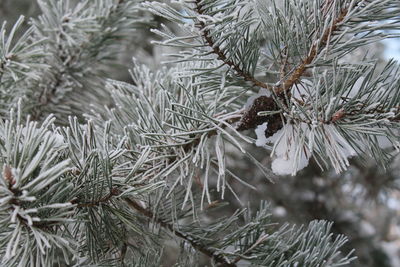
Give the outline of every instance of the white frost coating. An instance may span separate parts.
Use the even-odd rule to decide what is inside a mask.
[[[307,126],[305,124],[301,126],[301,129],[297,129],[290,124],[286,124],[283,128],[276,132],[275,134],[268,138],[264,137],[265,141],[264,145],[267,143],[273,143],[274,147],[272,153],[275,157],[272,163],[272,170],[275,174],[282,175],[294,175],[300,170],[304,168],[308,165],[310,152],[309,153],[307,148],[297,146],[300,140],[297,139],[302,138],[303,133]],[[261,139],[258,139],[257,142],[261,143]]]
[[[266,122],[262,124],[257,126],[257,129],[256,127],[255,132],[257,136],[256,145],[262,147],[264,147],[268,140],[265,135],[265,131],[267,128],[267,122]]]
[[[325,139],[326,154],[327,154],[337,174],[342,171],[346,170],[349,165],[348,158],[356,155],[357,153],[350,145],[340,134],[333,125],[324,125]]]
[[[306,99],[311,97],[312,98],[315,93],[316,89],[313,84],[312,81],[305,79],[301,79],[299,83],[292,89],[292,98],[299,99],[306,98]],[[347,90],[345,90],[342,96],[343,97],[348,98],[352,98],[356,97],[360,90],[364,82],[365,78],[366,77],[360,77],[353,85],[352,87]],[[339,104],[342,104],[346,101],[340,100],[339,99]]]
[[[292,98],[301,99],[302,99],[303,96],[310,96],[312,91],[313,91],[313,83],[309,80],[305,79],[301,79],[299,83],[294,86],[292,92]]]
[[[53,132],[54,142],[55,140],[55,145],[56,147],[60,147],[66,144],[64,138],[61,134],[55,132],[54,134]]]
[[[268,138],[265,137],[265,132],[267,125],[266,123],[257,127],[256,131],[257,137],[257,146],[265,146],[272,143],[274,144],[272,155],[274,158],[271,168],[274,173],[280,175],[294,175],[299,171],[308,166],[312,153],[316,148],[315,143],[309,141],[315,139],[315,132],[323,133],[323,138],[324,146],[325,150],[318,152],[327,154],[336,172],[338,173],[346,169],[349,165],[348,158],[356,155],[356,151],[351,146],[336,129],[333,125],[322,125],[311,128],[305,123],[298,125],[287,124],[272,136]]]
[[[302,157],[300,162],[297,163],[299,164],[295,164],[294,160],[292,158],[288,158],[286,159],[278,157],[278,158],[274,159],[271,166],[273,172],[278,175],[293,175],[307,166],[308,166],[309,161],[306,157]]]
[[[268,126],[266,122],[255,129],[257,137],[256,145],[262,147],[267,147],[272,143],[274,148],[271,155],[274,159],[272,163],[272,171],[277,174],[284,175],[294,175],[300,170],[304,168],[308,165],[310,156],[317,154],[329,160],[335,171],[339,173],[347,169],[349,165],[349,158],[355,156],[357,153],[353,147],[357,146],[362,149],[366,146],[362,140],[354,140],[355,144],[351,145],[340,130],[333,124],[325,124],[320,121],[329,120],[339,103],[339,107],[346,101],[341,98],[332,97],[325,108],[325,118],[316,118],[317,114],[309,113],[307,118],[302,117],[304,123],[287,124],[272,136],[268,138],[265,137],[265,132]],[[298,99],[305,101],[313,101],[317,90],[310,80],[303,79],[292,91],[292,97]],[[360,90],[364,90],[365,77],[360,77],[353,85],[348,88],[344,88],[342,97],[355,98],[360,92]],[[383,136],[378,136],[378,143],[381,148],[394,147],[400,150],[400,142],[396,143],[390,138]],[[263,95],[269,96],[272,94],[267,90],[261,89],[257,95],[250,97],[246,105],[247,108],[251,106],[256,98]],[[294,114],[283,114],[291,117],[302,116],[302,114],[293,110]],[[376,108],[379,102],[368,107],[371,109]],[[383,90],[382,97],[385,93]]]
[[[306,148],[298,146],[300,142],[299,138],[302,136],[301,132],[305,130],[307,126],[304,124],[301,125],[301,129],[297,129],[290,124],[286,124],[284,127],[270,138],[270,142],[274,142],[274,148],[273,153],[275,154],[276,158],[273,160],[271,168],[274,173],[280,175],[295,175],[299,171],[306,167],[309,162],[309,154]]]
[[[51,138],[51,139],[53,142],[55,148],[58,148],[65,145],[66,144],[64,138],[61,134],[47,130],[46,131],[46,132],[43,139]],[[21,131],[22,134],[25,138],[29,138],[30,135],[40,135],[41,131],[43,131],[43,129],[34,127],[31,126],[33,125],[29,125],[22,128]]]

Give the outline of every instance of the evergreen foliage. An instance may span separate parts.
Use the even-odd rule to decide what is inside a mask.
[[[21,16],[11,28],[4,23],[0,35],[0,161],[2,173],[0,181],[0,252],[2,266],[160,266],[169,255],[163,247],[173,240],[180,248],[173,264],[181,266],[208,264],[216,266],[345,266],[354,261],[353,252],[340,252],[348,239],[343,235],[332,235],[332,223],[322,220],[308,222],[306,226],[277,225],[271,215],[271,208],[263,201],[225,216],[224,208],[232,196],[242,201],[237,185],[258,191],[249,177],[236,174],[237,170],[229,167],[232,153],[240,155],[260,170],[266,178],[263,183],[278,182],[281,174],[295,174],[314,161],[322,171],[341,173],[349,168],[351,156],[367,160],[371,157],[384,169],[389,169],[400,148],[400,72],[396,62],[390,61],[382,69],[366,56],[352,63],[346,57],[368,44],[398,36],[400,5],[396,0],[284,0],[202,0],[145,2],[137,0],[37,0],[40,16],[26,20]],[[137,52],[127,81],[114,80],[113,71],[121,59],[120,52],[129,44],[144,50],[149,44],[143,42],[153,26],[158,39],[153,44],[164,46],[168,56],[165,65],[154,70],[145,65]],[[274,158],[270,168],[255,158],[255,143]]]

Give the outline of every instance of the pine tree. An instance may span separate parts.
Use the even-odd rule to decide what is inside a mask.
[[[4,22],[0,35],[0,148],[2,174],[0,181],[0,244],[1,266],[323,266],[371,265],[381,261],[363,262],[369,259],[354,241],[358,234],[353,232],[363,218],[353,211],[367,212],[363,201],[391,194],[400,175],[398,160],[400,145],[400,71],[395,61],[383,62],[376,55],[367,53],[365,47],[378,44],[381,40],[398,37],[400,22],[400,4],[395,0],[192,0],[170,1],[110,0],[38,0],[36,4],[26,1],[17,1],[30,7],[27,19],[22,16],[11,25]],[[4,1],[0,6],[1,14],[11,20],[10,2]],[[358,218],[340,225],[340,218],[346,211]],[[375,172],[369,176],[361,172],[372,161]],[[283,208],[290,216],[277,216],[277,208]],[[348,188],[355,185],[363,189],[361,194]],[[313,196],[312,202],[304,198],[310,191]],[[129,79],[122,74],[129,68]],[[364,244],[375,244],[372,238]],[[133,64],[125,59],[133,56]],[[321,191],[321,199],[313,195]],[[331,213],[332,206],[339,212]]]

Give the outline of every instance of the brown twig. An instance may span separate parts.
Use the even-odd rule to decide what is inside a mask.
[[[172,225],[155,216],[153,212],[143,207],[136,201],[129,198],[124,198],[124,201],[132,208],[141,214],[148,218],[153,220],[162,227],[170,231],[180,238],[185,240],[191,244],[193,248],[204,254],[212,259],[219,264],[217,266],[226,267],[235,267],[237,264],[230,263],[228,259],[221,255],[217,253],[217,251],[209,248],[203,245],[198,242],[192,237],[178,230]],[[108,195],[96,201],[85,203],[81,203],[77,200],[72,200],[71,203],[76,204],[78,208],[91,207],[95,207],[108,202],[114,197],[118,196],[122,193],[118,188],[113,188]]]
[[[204,38],[208,46],[212,49],[213,53],[217,55],[219,60],[223,61],[223,62],[234,70],[235,70],[237,74],[243,78],[244,80],[252,82],[254,85],[263,88],[270,90],[273,90],[273,87],[262,82],[256,79],[251,75],[242,70],[240,67],[231,60],[228,59],[224,52],[219,46],[215,45],[215,43],[210,35],[210,31],[206,29],[206,25],[203,21],[199,21],[199,25],[202,32]],[[195,1],[196,7],[197,8],[195,8],[199,15],[203,15],[204,11],[202,10],[201,1],[202,0],[197,0]]]
[[[339,25],[345,18],[348,13],[349,8],[341,10],[340,14],[323,33],[319,41],[311,46],[308,56],[302,61],[300,65],[295,68],[291,75],[278,86],[272,86],[262,82],[240,68],[236,63],[229,59],[227,57],[224,51],[216,44],[211,36],[210,31],[206,28],[206,24],[202,21],[197,22],[202,33],[203,37],[206,43],[218,57],[217,58],[233,69],[237,74],[245,80],[253,83],[253,85],[270,90],[276,93],[281,99],[285,99],[285,94],[297,83],[304,74],[310,64],[314,61],[318,54],[320,48],[326,46],[332,34],[338,29]],[[237,130],[245,130],[253,128],[265,122],[273,126],[267,134],[269,136],[273,134],[282,127],[282,121],[281,116],[277,114],[270,116],[258,117],[258,111],[275,111],[279,109],[272,97],[267,97],[263,96],[258,98],[244,115],[241,120],[238,126]],[[202,8],[201,0],[195,0],[195,9],[199,15],[205,15],[204,11]]]
[[[332,25],[325,30],[319,42],[313,44],[308,55],[302,62],[294,71],[291,76],[284,81],[281,86],[276,89],[276,93],[281,93],[288,90],[296,83],[297,83],[308,67],[308,65],[312,63],[318,54],[320,48],[326,46],[330,37],[331,37],[332,33],[338,29],[338,25],[343,21],[348,13],[349,9],[342,9],[339,16],[332,23]]]
[[[285,81],[283,81],[281,86],[277,87],[271,86],[256,79],[256,78],[242,70],[237,64],[227,58],[224,51],[217,45],[215,43],[210,35],[210,31],[206,29],[206,25],[203,21],[199,21],[199,25],[202,32],[204,38],[208,46],[212,49],[213,53],[217,55],[219,60],[223,61],[227,65],[231,67],[240,76],[245,80],[252,82],[256,86],[270,90],[274,91],[278,94],[282,93],[289,90],[301,77],[304,73],[308,67],[317,56],[320,48],[325,46],[333,32],[337,30],[338,26],[345,18],[348,13],[349,9],[342,9],[342,10],[338,18],[333,21],[331,26],[326,29],[322,35],[320,41],[312,46],[308,55],[302,62]],[[205,14],[202,8],[201,0],[196,0],[195,3],[196,7],[195,8],[199,15]]]
[[[288,51],[287,46],[285,46],[280,53],[281,65],[280,70],[280,79],[283,80],[286,75],[286,69],[288,65],[288,61],[289,55]]]

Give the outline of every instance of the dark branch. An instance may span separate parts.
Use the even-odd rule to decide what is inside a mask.
[[[180,238],[185,240],[191,244],[193,248],[206,255],[218,263],[218,266],[225,267],[235,267],[236,265],[229,262],[223,255],[217,254],[215,250],[210,249],[199,243],[192,237],[174,228],[174,226],[163,221],[162,219],[155,217],[155,214],[151,211],[144,208],[138,203],[136,201],[129,198],[124,198],[124,201],[132,208],[141,214],[148,218],[153,220],[162,227],[170,231]],[[108,202],[114,197],[120,195],[121,191],[117,188],[113,188],[108,195],[96,201],[91,202],[87,203],[81,203],[77,200],[70,201],[73,204],[77,204],[77,208],[91,207],[95,207]]]
[[[216,253],[216,251],[207,247],[206,247],[198,242],[192,237],[187,234],[180,231],[174,228],[174,226],[165,222],[161,219],[154,216],[152,212],[142,207],[140,204],[133,200],[127,198],[125,200],[129,206],[148,218],[154,220],[158,224],[164,228],[167,229],[173,233],[178,237],[190,243],[193,248],[214,260],[214,261],[218,263],[218,266],[225,267],[234,267],[237,265],[234,263],[232,263],[222,255]]]
[[[211,48],[213,53],[217,55],[219,60],[223,61],[227,65],[233,69],[237,74],[245,80],[253,83],[253,85],[270,90],[277,94],[280,98],[284,100],[287,93],[300,79],[307,69],[310,64],[314,61],[320,51],[320,49],[326,46],[333,33],[338,29],[339,25],[345,18],[349,11],[349,8],[345,9],[342,9],[339,16],[333,21],[331,26],[326,29],[318,42],[311,47],[308,55],[286,80],[282,82],[279,87],[274,87],[260,81],[248,73],[244,71],[234,62],[228,59],[224,51],[217,45],[215,43],[210,34],[210,31],[206,29],[206,24],[202,21],[197,22],[202,33],[203,37],[207,45]],[[256,99],[250,108],[249,108],[240,121],[237,129],[241,131],[254,128],[258,125],[268,121],[269,128],[265,136],[271,136],[281,128],[283,123],[281,116],[278,114],[267,116],[258,116],[258,112],[263,111],[275,111],[279,110],[275,100],[271,97],[262,96]],[[202,8],[201,0],[195,0],[195,9],[199,15],[205,14]]]
[[[217,55],[219,60],[223,61],[223,62],[234,70],[235,70],[237,74],[243,78],[244,80],[252,82],[255,86],[261,87],[269,90],[273,90],[273,87],[262,82],[256,79],[251,75],[242,70],[240,67],[231,60],[228,59],[224,52],[219,46],[215,45],[215,43],[210,35],[210,31],[206,29],[206,25],[203,21],[199,21],[200,28],[202,31],[203,36],[208,46],[212,49],[213,53]],[[202,10],[201,1],[202,0],[196,0],[195,3],[196,4],[196,8],[195,8],[199,15],[203,15],[204,11]]]

